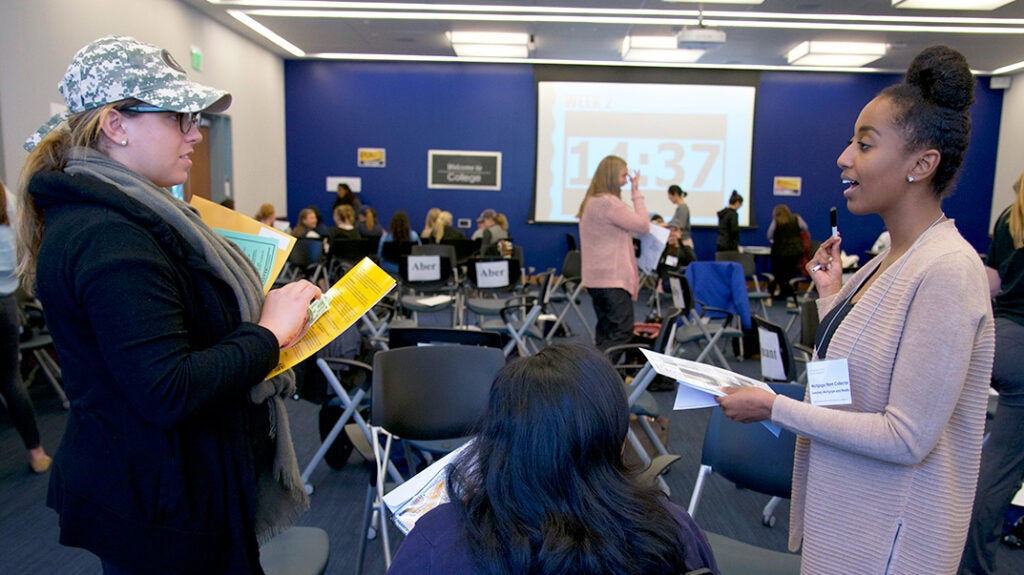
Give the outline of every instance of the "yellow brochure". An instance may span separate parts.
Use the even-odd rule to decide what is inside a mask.
[[[295,243],[296,239],[290,235],[263,224],[245,215],[198,196],[192,196],[190,204],[197,209],[203,222],[238,245],[254,263],[260,271],[264,294],[268,292],[282,270]],[[264,257],[266,250],[262,247],[268,239],[276,242],[276,250],[271,258]]]
[[[352,325],[396,286],[396,280],[368,258],[364,258],[334,285],[318,300],[312,303],[309,311],[312,323],[307,332],[293,345],[281,351],[279,363],[268,375],[268,379],[296,365],[324,347]]]

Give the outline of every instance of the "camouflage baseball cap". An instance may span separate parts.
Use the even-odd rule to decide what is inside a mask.
[[[184,70],[174,59],[168,51],[126,36],[107,36],[92,42],[77,52],[58,88],[64,98],[68,110],[54,116],[25,142],[24,146],[29,152],[51,131],[69,116],[125,99],[134,98],[153,106],[176,112],[221,112],[231,105],[231,95],[224,91],[189,81]]]

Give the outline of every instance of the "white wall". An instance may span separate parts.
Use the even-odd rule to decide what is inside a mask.
[[[1015,200],[1012,187],[1024,170],[1024,72],[1013,77],[1010,88],[1006,89],[1003,102],[994,185],[992,211],[989,229],[990,234],[995,221],[1005,208]]]
[[[274,203],[279,217],[286,214],[286,180],[283,60],[178,0],[3,0],[0,4],[0,129],[3,176],[9,188],[14,188],[26,154],[22,147],[23,140],[51,116],[51,103],[64,103],[56,87],[76,51],[91,41],[108,34],[129,35],[169,50],[188,71],[191,79],[232,92],[234,105],[226,112],[232,119],[234,194],[237,210],[253,215],[262,202]],[[189,53],[193,44],[203,50],[203,71],[191,71]]]

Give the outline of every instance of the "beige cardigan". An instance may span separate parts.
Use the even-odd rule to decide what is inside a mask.
[[[994,351],[994,331],[986,277],[980,258],[949,221],[943,221],[922,238],[916,249],[893,264],[870,286],[834,333],[826,358],[848,357],[853,399],[851,406],[825,408],[779,396],[773,405],[772,421],[798,434],[791,512],[790,549],[803,548],[803,574],[888,574],[939,575],[956,572],[968,528],[979,465],[988,389]],[[887,250],[854,275],[837,295],[818,301],[819,316],[843,302],[876,268]]]

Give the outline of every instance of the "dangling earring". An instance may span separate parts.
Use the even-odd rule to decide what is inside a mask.
[[[914,182],[915,180],[915,179],[912,175],[908,175],[907,178],[907,182],[910,183]]]

